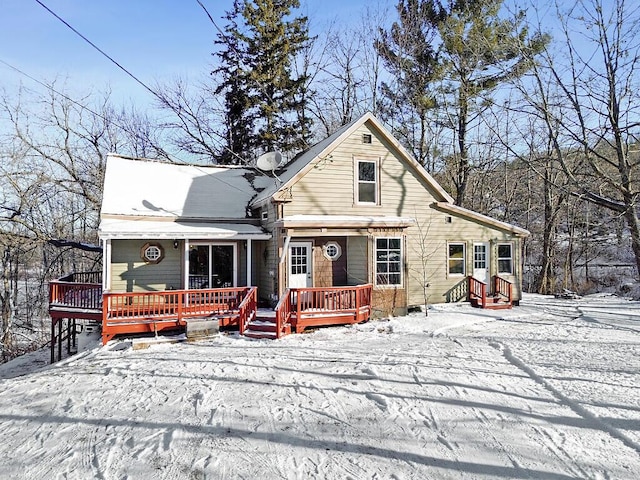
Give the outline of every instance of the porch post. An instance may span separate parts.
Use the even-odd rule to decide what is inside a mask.
[[[110,289],[111,280],[110,275],[111,270],[110,266],[111,260],[111,240],[107,238],[103,242],[103,258],[102,281],[102,290],[105,291]]]
[[[252,263],[252,240],[248,238],[246,242],[247,249],[246,250],[246,286],[252,286],[252,273],[251,269]]]
[[[183,253],[182,257],[183,263],[183,284],[182,289],[189,289],[189,267],[190,269],[189,263],[190,259],[189,258],[189,251],[190,247],[188,238],[185,238],[183,244]]]

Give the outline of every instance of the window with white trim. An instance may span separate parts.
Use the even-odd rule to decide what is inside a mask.
[[[376,274],[376,285],[402,285],[402,238],[398,237],[378,237],[375,244]]]
[[[465,243],[448,243],[448,271],[449,275],[465,275]]]
[[[498,244],[497,248],[498,256],[497,254],[498,264],[498,274],[513,274],[513,247],[511,243],[504,243],[502,244]]]
[[[377,204],[378,180],[378,170],[376,161],[364,160],[358,160],[356,164],[357,184],[357,203]]]

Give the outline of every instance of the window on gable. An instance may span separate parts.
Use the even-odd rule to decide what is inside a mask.
[[[507,274],[513,274],[513,249],[511,243],[505,243],[503,244],[498,244],[498,273]]]
[[[376,240],[375,256],[376,260],[376,285],[402,285],[402,239],[398,237],[385,238],[379,236]]]
[[[378,180],[377,163],[374,161],[357,160],[357,203],[370,203],[377,204]]]
[[[464,243],[448,243],[448,271],[449,275],[465,275],[465,247]]]

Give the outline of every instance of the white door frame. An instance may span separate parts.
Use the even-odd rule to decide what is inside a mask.
[[[313,252],[313,245],[311,241],[291,241],[289,245],[287,255],[288,259],[287,264],[287,286],[290,288],[301,288],[313,286],[313,262],[312,258]],[[304,271],[301,273],[292,274],[292,249],[301,247],[306,248],[306,265],[294,265]]]
[[[490,244],[487,242],[473,242],[473,277],[489,285],[490,275]]]
[[[209,281],[208,279],[209,288],[213,288],[212,283],[212,264],[213,260],[212,255],[212,247],[219,246],[230,246],[233,248],[232,283],[232,287],[237,287],[238,267],[238,249],[237,242],[227,242],[205,241],[196,241],[192,242],[184,242],[188,245],[185,246],[186,253],[185,258],[185,271],[187,272],[186,283],[186,288],[188,288],[189,256],[189,247],[208,246],[208,271]]]

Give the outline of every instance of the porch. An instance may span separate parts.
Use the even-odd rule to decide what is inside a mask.
[[[60,360],[65,340],[68,354],[72,353],[76,340],[78,320],[93,322],[101,327],[103,345],[118,335],[168,332],[172,331],[185,332],[188,322],[216,321],[220,327],[237,327],[240,335],[255,338],[277,338],[293,332],[299,333],[308,328],[329,325],[359,323],[368,319],[371,313],[371,284],[349,287],[309,288],[294,288],[286,291],[274,311],[258,310],[257,287],[242,287],[174,290],[143,292],[102,292],[102,285],[99,271],[70,275],[50,283],[49,313],[52,319],[51,336],[51,361]]]
[[[495,275],[490,285],[477,279],[472,276],[468,276],[468,300],[472,306],[479,308],[492,309],[511,309],[513,304],[513,284],[503,278]]]

